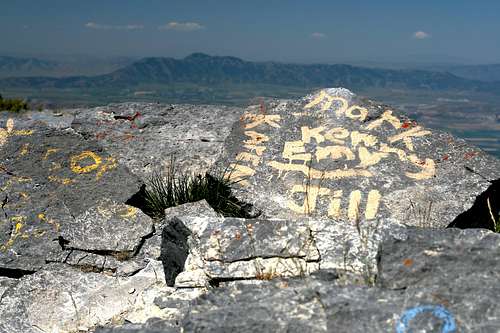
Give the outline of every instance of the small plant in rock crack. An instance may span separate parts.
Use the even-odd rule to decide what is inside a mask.
[[[355,267],[352,263],[348,263],[348,258],[353,244],[349,242],[344,243],[343,260],[344,269],[346,272],[350,271],[361,276],[364,284],[368,286],[374,286],[377,278],[377,270],[373,260],[370,254],[370,244],[373,240],[372,239],[378,231],[379,227],[379,221],[375,224],[370,224],[366,222],[362,224],[358,214],[354,222],[354,223],[359,239],[359,249],[355,255],[361,263],[361,267]]]
[[[165,209],[187,203],[199,201],[204,199],[215,211],[225,216],[250,218],[248,217],[256,217],[251,214],[251,205],[239,201],[232,193],[232,187],[237,181],[230,180],[231,176],[231,172],[226,169],[213,175],[206,173],[203,175],[194,175],[178,174],[173,159],[165,175],[158,172],[153,173],[145,186],[141,190],[139,197],[132,198],[128,203],[141,209],[148,215],[154,218],[159,219],[163,218]]]
[[[434,222],[431,216],[433,205],[433,201],[429,201],[427,205],[419,205],[415,203],[410,199],[410,206],[408,210],[409,215],[408,218],[411,218],[416,221],[417,225],[422,228],[434,228]]]

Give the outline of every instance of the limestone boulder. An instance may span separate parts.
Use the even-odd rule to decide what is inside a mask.
[[[422,230],[414,229],[405,240],[388,238],[382,243],[379,255],[379,278],[375,287],[358,286],[354,285],[345,286],[340,283],[336,270],[322,270],[305,279],[287,279],[257,284],[237,283],[217,289],[197,299],[182,324],[185,331],[258,332],[386,332],[488,332],[495,331],[499,325],[500,311],[496,305],[500,290],[497,285],[498,273],[498,254],[500,236],[489,231],[473,230]]]
[[[94,138],[122,164],[126,166],[136,175],[145,180],[155,171],[164,171],[170,165],[171,157],[175,159],[177,169],[181,172],[201,174],[210,168],[221,152],[224,141],[231,129],[232,125],[242,113],[243,109],[236,107],[202,105],[198,106],[190,105],[162,105],[150,103],[123,103],[88,109],[78,110],[71,127],[86,137]]]
[[[0,216],[0,268],[13,270],[36,271],[55,257],[60,257],[69,250],[91,251],[95,254],[107,255],[121,252],[132,254],[139,246],[143,238],[152,232],[152,220],[137,209],[124,203],[138,191],[142,183],[94,140],[88,140],[69,128],[49,127],[20,116],[14,118],[2,115],[0,119],[0,181],[2,208]]]
[[[265,105],[249,107],[236,124],[226,141],[224,157],[219,161],[219,169],[227,169],[240,190],[239,199],[253,204],[267,217],[286,218],[303,216],[326,217],[336,221],[369,221],[373,223],[381,219],[396,219],[398,223],[426,227],[446,227],[461,213],[471,207],[476,197],[487,189],[491,181],[500,178],[500,161],[450,134],[426,128],[391,107],[358,97],[348,90],[340,88],[322,89],[299,100],[288,101],[274,100]]]

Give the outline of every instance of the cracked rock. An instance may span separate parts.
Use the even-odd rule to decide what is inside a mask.
[[[80,330],[87,330],[98,325],[105,325],[119,320],[135,323],[144,323],[150,317],[157,316],[165,319],[178,317],[178,309],[166,308],[162,309],[154,304],[154,299],[163,294],[184,298],[200,295],[196,291],[190,294],[185,292],[181,295],[176,296],[176,291],[166,286],[161,263],[151,261],[146,268],[131,277],[125,278],[116,278],[94,273],[85,273],[67,266],[58,264],[49,265],[42,270],[32,275],[20,279],[18,283],[4,291],[3,297],[0,306],[0,332],[38,332],[42,330],[46,332],[74,332]],[[135,289],[135,293],[128,293],[131,288]]]
[[[0,189],[5,196],[0,217],[0,267],[35,271],[41,268],[50,258],[62,255],[62,250],[58,240],[62,237],[70,241],[74,247],[112,251],[131,251],[138,245],[140,238],[148,234],[152,224],[142,213],[122,204],[140,189],[141,182],[93,140],[87,140],[70,129],[45,127],[43,123],[28,121],[21,115],[12,117],[3,113],[0,117],[0,133],[4,136],[0,141]]]
[[[230,167],[232,178],[240,190],[236,197],[262,211],[265,218],[294,218],[305,216],[350,222],[361,221],[394,220],[399,223],[425,227],[446,227],[461,213],[471,207],[476,197],[487,189],[490,180],[500,178],[500,161],[477,148],[449,134],[426,128],[391,107],[360,98],[344,88],[330,88],[321,90],[298,100],[273,100],[263,106],[250,106],[235,125],[224,146],[224,154],[218,162],[218,169]]]

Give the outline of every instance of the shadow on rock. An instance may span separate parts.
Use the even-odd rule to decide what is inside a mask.
[[[458,228],[462,229],[475,228],[484,228],[496,232],[500,231],[500,216],[499,218],[500,210],[500,179],[492,181],[488,189],[477,197],[472,207],[466,211],[457,216],[453,222],[448,225],[448,228]]]

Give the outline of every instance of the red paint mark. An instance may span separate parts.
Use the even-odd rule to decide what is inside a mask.
[[[472,151],[473,152],[468,152],[465,154],[464,155],[464,159],[469,160],[473,158],[478,155],[478,152]]]
[[[410,127],[411,125],[411,123],[407,122],[406,122],[402,124],[402,128],[406,128],[405,129]]]
[[[259,110],[261,114],[266,114],[266,108],[264,103],[263,100],[260,100],[260,110]]]
[[[411,267],[414,263],[413,259],[409,258],[403,260],[403,265],[406,267]]]
[[[445,154],[444,156],[443,154],[442,160],[445,161],[449,159],[449,155]]]

